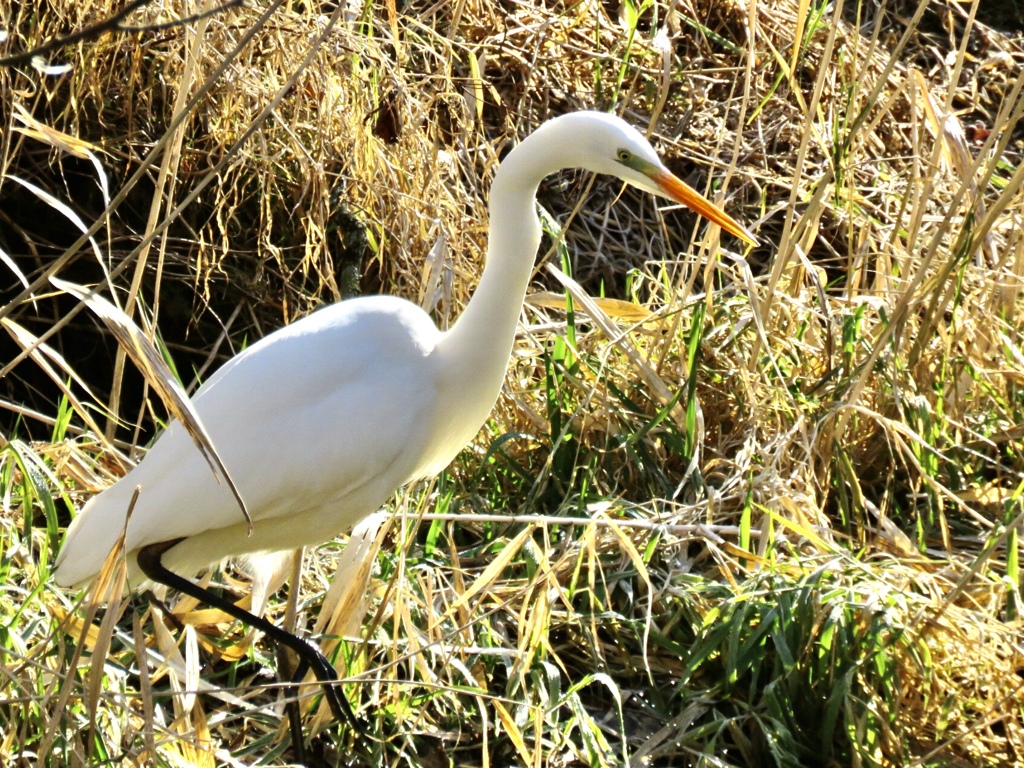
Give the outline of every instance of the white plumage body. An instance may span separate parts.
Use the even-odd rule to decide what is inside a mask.
[[[216,481],[211,469],[181,425],[173,421],[140,464],[108,490],[90,500],[70,527],[60,556],[58,579],[64,585],[80,584],[96,574],[121,533],[135,486],[142,487],[127,530],[125,550],[129,555],[146,545],[183,537],[190,537],[164,555],[165,566],[188,574],[225,557],[255,552],[285,550],[328,540],[380,506],[402,484],[440,471],[457,453],[481,425],[454,430],[438,423],[444,414],[431,408],[446,380],[437,370],[438,358],[431,356],[440,334],[428,316],[411,303],[393,297],[367,297],[331,305],[267,337],[228,361],[194,396],[195,408],[254,516],[253,536],[228,487]],[[140,579],[133,566],[130,576],[137,585]]]

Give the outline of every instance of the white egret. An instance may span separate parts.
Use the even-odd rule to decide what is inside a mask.
[[[577,112],[549,120],[514,149],[499,167],[491,186],[489,239],[485,269],[469,305],[449,330],[441,332],[423,310],[406,300],[384,296],[357,298],[333,304],[269,335],[226,362],[194,395],[194,405],[249,509],[253,520],[252,535],[229,489],[215,480],[208,464],[180,424],[171,423],[142,461],[121,480],[88,502],[70,526],[56,562],[55,580],[62,586],[81,586],[96,576],[125,526],[126,513],[136,487],[142,488],[126,529],[124,548],[130,583],[138,589],[148,577],[211,601],[186,577],[229,557],[291,549],[326,542],[381,506],[399,486],[440,472],[477,433],[498,397],[512,349],[517,323],[542,233],[535,207],[535,193],[542,178],[570,166],[616,176],[631,185],[684,204],[741,239],[754,243],[752,236],[723,211],[667,171],[646,139],[621,119],[599,112]],[[329,662],[293,636],[236,608],[232,614],[270,632],[275,639],[297,648],[322,682],[334,674]],[[328,698],[336,712],[345,706],[332,698],[327,684]]]

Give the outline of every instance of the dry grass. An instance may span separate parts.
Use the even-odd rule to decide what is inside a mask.
[[[70,71],[52,75],[27,64],[0,68],[0,254],[5,264],[2,429],[0,760],[5,765],[85,765],[125,759],[136,765],[282,765],[288,746],[264,647],[241,643],[243,630],[185,601],[174,608],[189,628],[172,632],[140,598],[94,617],[46,582],[70,509],[113,480],[165,413],[112,340],[76,302],[49,289],[49,275],[114,291],[125,310],[154,327],[186,385],[251,340],[353,290],[403,294],[449,323],[472,292],[486,240],[486,189],[502,152],[552,114],[585,107],[616,110],[650,132],[672,169],[715,194],[762,240],[752,252],[707,240],[688,213],[664,210],[606,178],[555,177],[540,190],[552,233],[536,281],[557,296],[530,300],[503,398],[479,440],[435,483],[400,494],[388,508],[396,517],[375,560],[361,640],[342,643],[350,697],[371,724],[366,739],[308,713],[327,763],[382,765],[1020,765],[1024,749],[1019,528],[1024,490],[1024,98],[1024,45],[1018,17],[998,3],[736,2],[579,3],[477,2],[233,7],[183,26],[108,34],[50,54]],[[0,9],[9,54],[109,16],[116,4],[52,1]],[[340,546],[309,552],[299,594],[310,625],[329,586]],[[155,25],[199,12],[199,4],[168,2],[133,12],[127,24]],[[631,301],[599,308],[586,295]],[[280,621],[284,599],[273,598],[268,613]],[[244,591],[231,569],[215,577]]]

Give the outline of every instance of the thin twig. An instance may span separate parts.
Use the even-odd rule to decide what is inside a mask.
[[[677,534],[713,534],[719,536],[737,536],[740,532],[739,526],[730,525],[698,524],[672,524],[641,520],[576,517],[564,517],[553,515],[512,515],[490,514],[426,513],[420,515],[409,515],[402,513],[395,513],[391,516],[398,518],[412,518],[433,521],[474,522],[492,522],[496,523],[581,526],[594,525],[600,527],[617,527]],[[760,531],[752,530],[749,534],[754,537],[760,537]]]
[[[109,17],[77,31],[53,39],[28,51],[0,58],[0,66],[15,66],[32,61],[38,57],[43,57],[57,50],[82,41],[96,38],[108,32],[120,31],[133,33],[161,31],[197,21],[214,15],[229,8],[242,5],[243,0],[229,0],[220,6],[198,14],[168,22],[152,25],[132,26],[121,24],[123,19],[151,2],[153,0],[134,0],[122,9]]]

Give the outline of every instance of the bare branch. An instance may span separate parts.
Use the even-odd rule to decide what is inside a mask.
[[[64,47],[86,40],[96,38],[108,32],[118,31],[129,32],[146,32],[161,31],[207,18],[229,8],[243,5],[243,0],[230,0],[211,10],[173,21],[160,24],[141,26],[131,26],[121,23],[128,16],[153,0],[133,0],[121,10],[106,19],[64,36],[57,37],[31,50],[0,58],[0,66],[16,66],[50,54]]]

